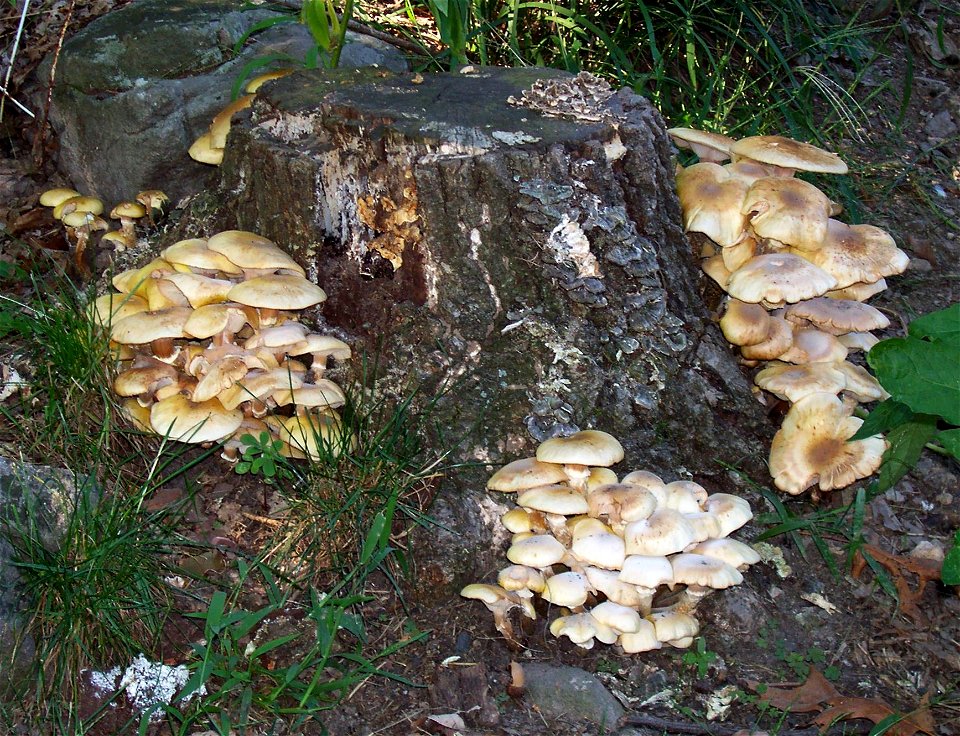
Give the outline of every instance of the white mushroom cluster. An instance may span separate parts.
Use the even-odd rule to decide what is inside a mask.
[[[677,185],[686,231],[703,233],[710,241],[703,254],[703,269],[729,295],[720,325],[726,339],[737,347],[748,366],[771,360],[755,377],[755,384],[792,404],[774,440],[769,466],[776,487],[793,495],[815,486],[814,493],[842,488],[877,471],[886,443],[881,437],[847,442],[863,422],[852,415],[857,403],[886,398],[881,385],[864,369],[846,360],[850,352],[869,350],[877,341],[872,331],[887,328],[889,319],[864,301],[886,288],[885,277],[904,272],[909,259],[886,231],[870,225],[848,225],[834,218],[841,208],[813,185],[792,176],[797,171],[844,174],[848,166],[833,153],[780,136],[757,136],[736,140],[720,135],[687,129],[669,130],[676,145],[694,150],[701,161],[677,172]]]
[[[609,467],[623,459],[623,448],[613,435],[590,429],[566,437],[549,439],[538,447],[536,457],[513,461],[496,472],[487,483],[488,490],[517,494],[517,506],[504,514],[501,523],[514,535],[506,556],[512,564],[500,571],[496,585],[474,584],[464,587],[461,596],[482,600],[494,614],[496,628],[512,641],[514,635],[507,614],[516,607],[528,618],[536,619],[535,598],[559,607],[565,613],[551,623],[551,632],[589,650],[596,641],[619,644],[627,654],[657,649],[665,645],[689,647],[700,628],[693,614],[698,602],[711,592],[739,584],[743,579],[741,572],[760,558],[751,547],[728,536],[753,517],[748,502],[731,494],[709,494],[702,486],[690,481],[665,482],[650,471],[634,471],[619,479]]]
[[[350,346],[335,337],[311,332],[293,313],[326,300],[323,290],[305,278],[303,268],[272,241],[250,232],[234,230],[174,243],[146,266],[115,275],[113,285],[119,292],[100,296],[93,305],[96,318],[110,329],[111,341],[124,367],[115,380],[114,391],[125,399],[124,409],[138,427],[183,442],[202,443],[226,440],[223,458],[235,462],[240,450],[240,436],[265,432],[283,443],[281,453],[294,458],[319,457],[325,444],[335,450],[342,445],[341,424],[336,409],[346,402],[341,387],[324,377],[329,357],[339,360],[350,358]]]

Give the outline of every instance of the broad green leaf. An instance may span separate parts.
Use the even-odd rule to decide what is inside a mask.
[[[936,432],[936,417],[931,416],[917,415],[914,420],[895,428],[888,433],[887,440],[890,444],[883,457],[878,476],[878,484],[880,493],[890,488],[916,464],[925,445]]]
[[[960,429],[950,429],[938,432],[935,438],[942,445],[944,449],[960,461]]]
[[[911,337],[945,341],[960,346],[960,302],[949,307],[923,316],[915,319],[909,325],[908,332]]]
[[[360,565],[366,565],[370,560],[381,542],[381,537],[384,532],[387,522],[385,515],[381,511],[373,519],[369,530],[363,545],[360,557]]]
[[[892,399],[888,399],[879,403],[870,413],[858,431],[851,437],[850,441],[862,440],[875,435],[886,432],[911,420],[914,414],[908,406]]]
[[[945,556],[941,573],[941,580],[946,585],[960,585],[960,530],[955,535],[952,546]]]
[[[960,425],[960,346],[940,342],[931,342],[914,338],[895,338],[879,342],[868,354],[868,361],[879,381],[894,399],[909,406],[914,412],[941,416],[953,425]]]

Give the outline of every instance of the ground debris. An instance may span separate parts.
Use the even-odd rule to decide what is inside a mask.
[[[855,553],[851,574],[857,579],[868,562],[863,553],[864,551],[874,560],[888,570],[893,579],[898,595],[901,611],[918,623],[923,623],[924,617],[917,604],[922,596],[928,582],[940,579],[942,563],[928,559],[890,554],[876,546],[867,544]],[[904,574],[909,572],[916,575],[918,580],[917,589],[912,588]]]

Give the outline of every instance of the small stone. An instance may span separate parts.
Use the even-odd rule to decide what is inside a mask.
[[[568,666],[558,666],[541,663],[524,664],[527,697],[530,703],[535,704],[545,716],[589,721],[609,727],[613,726],[625,712],[623,708],[595,676],[579,668]]]

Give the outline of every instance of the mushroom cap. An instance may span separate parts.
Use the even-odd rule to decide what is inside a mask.
[[[590,586],[584,574],[569,571],[548,577],[545,582],[545,586],[542,595],[543,599],[553,604],[571,608],[582,606],[586,601]]]
[[[161,252],[162,257],[176,267],[178,271],[187,271],[193,269],[198,269],[221,272],[226,274],[235,275],[242,273],[242,269],[221,254],[210,249],[207,245],[207,241],[201,238],[193,238],[178,241]]]
[[[784,319],[777,315],[770,315],[768,323],[769,333],[767,339],[762,342],[752,345],[745,345],[740,348],[741,355],[748,360],[772,360],[779,357],[791,347],[794,337],[794,332],[790,324]]]
[[[220,394],[246,376],[249,370],[242,357],[238,356],[229,356],[215,362],[200,379],[194,389],[191,397],[192,401],[204,401]]]
[[[283,68],[262,73],[250,79],[244,87],[244,92],[248,94],[255,94],[260,87],[265,83],[291,74],[295,70],[288,68]]]
[[[732,297],[728,302],[723,316],[720,320],[720,328],[728,342],[734,345],[741,346],[755,345],[766,341],[770,336],[770,315],[760,304],[744,302]]]
[[[622,566],[625,555],[624,539],[613,533],[595,518],[589,520],[600,525],[601,529],[597,529],[594,525],[586,523],[578,524],[574,529],[571,551],[579,560],[593,566],[615,570]]]
[[[887,443],[882,437],[876,436],[856,441],[848,441],[862,425],[862,420],[851,416],[852,407],[846,407],[838,397],[828,393],[819,393],[806,396],[791,406],[772,442],[769,463],[770,472],[777,487],[795,496],[817,483],[823,492],[844,487],[875,472],[879,466]]]
[[[726,291],[729,280],[732,273],[726,266],[721,253],[713,256],[706,258],[701,261],[701,267],[705,274],[720,286],[720,288]]]
[[[859,402],[863,403],[885,399],[890,397],[874,376],[862,367],[845,361],[833,364],[843,374],[845,379],[844,394],[851,396]]]
[[[110,211],[109,216],[112,219],[119,219],[123,217],[134,219],[142,217],[146,215],[146,210],[144,206],[138,202],[124,201],[119,203]]]
[[[722,247],[734,246],[746,236],[747,214],[742,207],[749,186],[741,179],[732,176],[721,166],[715,163],[703,162],[686,168],[676,176],[677,190],[682,210],[685,231],[702,232]]]
[[[273,274],[250,279],[234,286],[228,294],[228,299],[250,306],[268,309],[289,309],[294,310],[305,309],[326,300],[326,294],[321,288],[299,275]]]
[[[820,296],[837,286],[837,281],[833,276],[801,257],[787,253],[773,253],[756,256],[730,275],[726,285],[726,291],[735,298],[748,303],[766,302],[772,304],[791,303]]]
[[[754,378],[754,383],[761,388],[789,402],[795,402],[807,395],[814,393],[827,392],[835,395],[844,389],[846,382],[843,372],[837,368],[837,363],[819,362],[796,365],[780,362],[774,362],[765,366]]]
[[[514,563],[541,569],[560,562],[565,555],[567,551],[563,544],[550,535],[533,535],[513,543],[507,552],[507,559]]]
[[[583,430],[566,437],[556,437],[545,441],[537,448],[536,459],[542,462],[605,467],[612,465],[622,460],[624,455],[623,447],[616,438],[605,432],[597,430]]]
[[[645,600],[653,595],[646,596],[639,591],[637,586],[619,580],[619,571],[588,566],[583,569],[592,589],[601,593],[614,602],[624,605],[637,608],[645,605]]]
[[[97,322],[105,326],[131,315],[148,310],[148,305],[145,299],[132,294],[119,293],[103,294],[95,300],[92,311],[94,317]]]
[[[866,332],[883,329],[889,326],[889,319],[876,308],[856,300],[817,297],[788,306],[784,311],[784,318],[797,324],[804,325],[809,324],[823,331],[837,336],[852,332]]]
[[[511,565],[498,572],[498,584],[504,589],[510,591],[517,591],[524,590],[536,592],[542,592],[546,586],[546,581],[542,573],[537,569],[522,565]]]
[[[586,649],[592,648],[594,638],[604,643],[613,644],[617,639],[616,632],[598,621],[589,613],[582,613],[557,618],[550,626],[551,633],[558,638],[566,636],[575,644]]]
[[[587,500],[589,507],[588,513],[593,517],[608,516],[627,522],[634,521],[648,517],[657,508],[657,498],[649,491],[637,485],[626,483],[613,483],[598,486],[588,491]]]
[[[130,269],[115,275],[111,282],[117,290],[125,294],[131,293],[144,296],[148,279],[174,272],[172,264],[160,258],[156,258],[144,266],[138,269]]]
[[[689,551],[692,553],[722,560],[735,568],[742,570],[760,560],[760,556],[751,546],[732,538],[731,537],[708,539],[699,543]]]
[[[632,608],[610,601],[606,601],[599,604],[590,610],[591,615],[599,622],[615,630],[619,634],[639,632],[643,620],[637,611]]]
[[[498,470],[491,476],[486,485],[486,489],[504,492],[515,492],[541,486],[566,482],[567,477],[561,465],[541,462],[535,458],[523,458],[509,463]]]
[[[676,646],[675,642],[680,642],[695,636],[699,631],[699,623],[695,617],[685,613],[667,610],[652,613],[647,618],[653,623],[658,641]]]
[[[656,638],[656,630],[654,624],[646,619],[642,619],[639,627],[637,631],[633,633],[622,633],[618,639],[618,643],[625,653],[629,654],[655,650],[662,648],[662,643]]]
[[[720,163],[730,159],[730,147],[736,140],[726,135],[687,128],[678,127],[667,129],[668,133],[678,148],[692,150],[702,161]]]
[[[234,284],[229,280],[213,278],[190,272],[175,272],[162,277],[177,286],[187,299],[192,307],[196,309],[206,305],[226,301],[226,295]]]
[[[792,331],[793,335],[791,347],[778,356],[780,361],[797,364],[819,362],[836,362],[844,360],[847,356],[847,348],[833,335],[814,328],[795,328]]]
[[[722,493],[710,494],[704,504],[705,510],[716,516],[720,522],[721,530],[721,536],[725,537],[740,528],[754,517],[748,501],[738,496]]]
[[[297,389],[303,386],[304,382],[302,375],[288,367],[280,367],[270,370],[256,370],[248,372],[242,380],[238,381],[221,393],[219,397],[224,406],[230,409],[236,408],[242,403],[256,399],[263,399],[278,391],[286,389]]]
[[[719,520],[714,514],[704,511],[698,511],[694,512],[683,512],[684,518],[690,523],[694,530],[695,534],[695,542],[700,542],[712,538],[717,538],[721,536],[722,532],[722,528]]]
[[[696,541],[696,533],[689,521],[684,518],[682,514],[672,509],[658,508],[649,518],[629,523],[624,531],[625,549],[627,555],[661,556],[677,553]]]
[[[317,358],[331,357],[337,360],[345,360],[350,358],[352,354],[350,346],[346,343],[332,336],[315,333],[308,333],[304,339],[289,349],[289,355],[297,356],[309,354]]]
[[[346,397],[342,389],[335,383],[327,379],[320,379],[314,384],[304,384],[298,388],[291,389],[288,387],[274,392],[271,396],[278,406],[293,404],[299,407],[322,408],[335,408],[343,406],[346,402]]]
[[[518,505],[528,509],[537,510],[552,514],[559,514],[567,516],[587,513],[589,509],[588,502],[582,494],[566,485],[560,484],[542,486],[521,492],[517,499]]]
[[[103,202],[95,197],[80,195],[63,200],[53,208],[53,215],[55,219],[61,220],[64,215],[74,211],[85,212],[89,212],[95,215],[99,215],[103,213]]]
[[[179,374],[176,368],[161,361],[147,357],[132,367],[118,374],[113,383],[114,392],[122,397],[137,396],[152,391],[163,385],[168,385],[177,380]]]
[[[293,271],[301,276],[305,276],[305,270],[287,253],[270,240],[253,232],[238,230],[229,230],[215,234],[208,239],[207,244],[209,248],[218,252],[243,269],[260,270],[264,269],[275,270],[281,269]]]
[[[746,159],[742,159],[722,166],[730,176],[742,179],[748,186],[752,185],[756,180],[773,176],[777,176],[777,167]]]
[[[272,349],[281,348],[285,350],[303,341],[308,333],[307,327],[301,323],[293,321],[288,321],[278,325],[262,328],[245,341],[244,347],[248,349],[259,347],[266,347]]]
[[[110,227],[107,222],[92,212],[81,210],[77,210],[63,214],[62,221],[65,226],[72,228],[86,228],[88,232],[91,230],[106,230]]]
[[[209,129],[209,134],[212,148],[224,148],[226,143],[226,139],[231,126],[231,120],[233,115],[242,110],[250,107],[256,95],[247,94],[239,97],[229,103],[214,117]]]
[[[174,307],[162,310],[139,312],[113,322],[111,329],[111,339],[120,344],[145,344],[154,340],[172,338],[181,338],[185,336],[184,326],[194,311],[188,307]]]
[[[702,504],[707,498],[709,494],[702,486],[694,482],[680,480],[665,484],[665,496],[660,503],[660,507],[676,510],[682,513],[694,513],[702,510]]]
[[[501,522],[506,529],[512,533],[528,532],[533,530],[534,526],[531,514],[525,509],[517,507],[504,513],[501,517]]]
[[[675,583],[705,587],[716,589],[723,589],[743,582],[743,577],[737,568],[718,558],[692,553],[681,553],[671,557],[670,562],[673,568]]]
[[[862,302],[883,291],[887,288],[886,280],[882,278],[872,283],[857,282],[843,288],[829,291],[823,296],[834,299],[847,299]]]
[[[849,168],[837,155],[807,143],[797,141],[781,136],[751,136],[737,141],[730,146],[730,152],[737,157],[741,157],[784,168],[821,173],[847,174]]]
[[[673,568],[667,556],[642,555],[632,554],[626,556],[619,574],[619,578],[622,582],[631,584],[648,589],[655,589],[664,584],[673,586],[674,580]]]
[[[190,336],[202,339],[208,338],[226,330],[237,333],[250,319],[241,305],[224,302],[218,302],[205,305],[194,310],[184,326],[184,331]]]
[[[153,404],[150,413],[150,422],[153,430],[159,434],[181,442],[200,443],[216,441],[226,438],[235,432],[242,422],[243,414],[240,410],[226,410],[217,398],[202,402],[195,403],[178,393]]]
[[[835,278],[837,284],[829,290],[843,289],[859,282],[871,283],[885,277],[902,273],[909,263],[909,257],[897,247],[895,241],[886,231],[872,225],[848,225],[837,220],[829,219],[825,237],[818,250],[802,253],[805,258]]]
[[[770,238],[805,251],[816,249],[825,239],[833,202],[813,184],[794,178],[768,177],[755,181],[748,189],[742,202],[741,213],[750,216],[750,225],[755,233],[762,238]]]
[[[756,255],[760,255],[764,253],[757,238],[747,234],[739,243],[732,246],[721,248],[720,255],[723,260],[724,265],[731,273],[739,268]]]
[[[851,352],[861,351],[862,352],[869,352],[880,340],[870,332],[850,332],[842,335],[838,336],[838,340]]]
[[[40,195],[39,204],[48,207],[55,207],[64,201],[76,197],[81,196],[79,192],[73,189],[62,187],[57,187],[45,191]]]
[[[660,477],[649,471],[640,470],[642,471],[633,471],[624,476],[621,482],[625,484],[635,485],[648,491],[654,496],[658,504],[662,504],[666,496],[666,485]]]
[[[209,131],[199,136],[190,146],[188,150],[188,154],[190,158],[200,163],[218,166],[222,164],[225,151],[225,147],[215,147],[213,144],[213,137]]]
[[[297,414],[281,422],[280,438],[286,441],[294,448],[304,453],[311,458],[336,457],[355,443],[337,415],[333,413],[322,412]]]
[[[501,601],[511,601],[515,602],[508,591],[499,586],[479,583],[474,583],[466,586],[460,591],[460,596],[470,599],[479,600],[488,605],[494,605]]]

